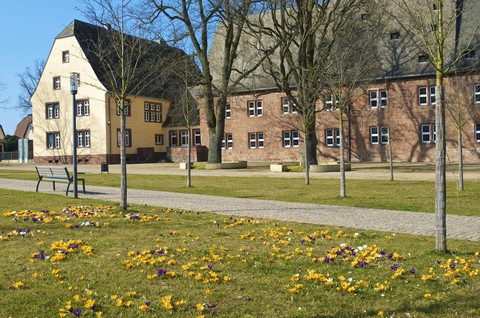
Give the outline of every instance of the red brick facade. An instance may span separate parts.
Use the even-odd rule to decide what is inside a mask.
[[[388,161],[388,145],[386,141],[382,144],[381,135],[382,127],[390,126],[389,142],[392,146],[394,162],[435,162],[434,126],[435,122],[435,106],[431,104],[430,88],[435,86],[435,77],[410,77],[388,80],[372,85],[367,92],[361,91],[353,102],[350,124],[351,161]],[[256,98],[249,94],[240,94],[229,98],[230,116],[225,122],[225,134],[231,134],[231,140],[222,152],[222,160],[237,160],[279,162],[301,161],[303,148],[303,135],[300,131],[301,123],[299,114],[285,113],[282,107],[282,98],[286,95],[279,93],[269,93]],[[332,134],[339,126],[338,121],[331,112],[325,110],[318,113],[316,126],[318,143],[317,152],[319,161],[339,161],[339,147],[335,146],[335,136],[331,146],[327,146],[327,133]],[[480,124],[480,113],[469,120],[463,131],[463,153],[465,162],[480,162],[480,131],[476,136],[474,124]],[[448,79],[445,80],[447,104],[458,89],[464,92],[460,97],[466,102],[474,99],[474,85],[480,83],[480,75],[468,76],[459,77],[460,89]],[[446,118],[446,136],[448,161],[457,163],[457,132],[447,113]],[[200,100],[200,109],[202,144],[208,145],[208,131],[202,99]],[[291,139],[289,147],[284,147],[284,132],[289,132],[292,137],[291,131],[299,131],[299,145],[294,147]],[[370,90],[377,92],[377,108],[370,107]],[[380,91],[386,91],[386,99],[387,107],[380,107]],[[348,123],[345,123],[344,132],[346,146],[348,142]],[[377,143],[371,141],[371,131],[377,132]],[[424,138],[431,142],[422,142],[422,125],[425,125]],[[258,140],[250,140],[263,137],[263,147],[258,145]],[[318,102],[317,109],[323,109],[323,102]],[[257,101],[261,101],[260,113],[258,113]]]

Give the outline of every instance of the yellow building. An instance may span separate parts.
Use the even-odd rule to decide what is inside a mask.
[[[120,116],[114,96],[107,88],[108,86],[93,53],[89,51],[88,42],[93,40],[88,37],[98,33],[103,28],[74,19],[56,38],[35,92],[31,98],[33,118],[34,163],[72,163],[73,146],[73,111],[76,112],[77,159],[79,163],[118,163],[120,158],[119,134],[120,128]],[[168,128],[164,127],[171,102],[163,98],[162,92],[149,89],[149,96],[136,96],[127,107],[126,125],[127,161],[131,163],[158,160],[167,157],[168,145]],[[74,104],[70,90],[70,72],[79,73],[78,90]]]

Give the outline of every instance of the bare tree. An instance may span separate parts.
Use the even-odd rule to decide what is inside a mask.
[[[446,151],[445,128],[445,101],[444,78],[467,53],[471,51],[478,34],[478,25],[472,25],[471,21],[475,21],[476,17],[469,18],[469,13],[473,12],[473,8],[478,5],[476,1],[465,0],[459,1],[433,0],[393,0],[394,6],[387,4],[386,8],[392,8],[391,15],[405,31],[413,44],[419,51],[421,59],[428,61],[434,70],[436,78],[435,96],[436,100],[435,106],[436,140],[435,224],[436,251],[447,251],[446,236]]]
[[[191,58],[185,56],[183,59],[179,60],[175,67],[174,71],[178,78],[178,86],[176,92],[172,98],[174,105],[171,105],[169,111],[169,115],[173,123],[186,128],[188,133],[187,154],[187,187],[191,187],[191,163],[192,126],[199,124],[199,112],[198,103],[191,91],[194,87],[198,86],[200,79],[200,72]]]
[[[161,27],[166,28],[170,22],[172,34],[171,40],[176,42],[188,39],[195,52],[195,57],[199,62],[201,70],[204,106],[209,135],[209,144],[208,163],[221,163],[221,146],[224,133],[225,119],[225,108],[228,97],[241,81],[252,73],[261,63],[263,56],[246,68],[236,66],[237,52],[247,18],[254,8],[254,0],[223,0],[215,2],[200,0],[179,0],[166,2],[159,0],[144,0],[145,6],[145,11],[150,13],[145,19],[147,24],[161,23]],[[215,38],[211,41],[213,32],[215,32]],[[169,22],[165,23],[164,18]]]
[[[454,89],[454,94],[447,96],[445,102],[447,113],[457,132],[457,136],[459,180],[458,189],[459,191],[463,191],[464,187],[463,180],[463,156],[462,133],[466,125],[473,119],[480,109],[480,105],[474,101],[474,98],[472,92],[473,83],[463,80],[455,73],[455,76],[449,77],[448,79]]]
[[[270,41],[258,41],[264,52],[274,49],[274,53],[267,56],[267,61],[263,66],[264,71],[270,76],[278,90],[285,93],[293,106],[301,117],[301,129],[304,135],[304,147],[305,183],[309,185],[309,165],[317,163],[316,115],[322,109],[317,109],[317,103],[320,99],[320,92],[322,88],[322,72],[325,66],[325,61],[330,54],[337,37],[338,32],[352,19],[362,2],[357,0],[334,1],[330,0],[323,1],[303,0],[273,0],[266,2],[266,12],[259,15],[257,23],[260,30],[259,35],[260,39],[266,38]]]
[[[16,74],[20,81],[20,85],[21,91],[18,97],[18,103],[17,107],[26,113],[30,113],[32,110],[32,105],[30,100],[37,86],[44,69],[46,60],[35,60],[32,68],[27,67],[23,73]]]
[[[350,119],[351,114],[348,110],[358,96],[363,93],[366,86],[370,84],[376,70],[374,42],[377,37],[377,29],[367,22],[359,19],[353,19],[342,29],[337,31],[338,40],[332,45],[332,49],[329,55],[326,59],[324,67],[320,71],[322,84],[324,93],[330,103],[324,103],[329,106],[328,111],[338,120],[339,126],[340,152],[339,150],[340,164],[340,197],[346,197],[345,167],[345,148],[344,127],[345,121]],[[381,16],[376,16],[375,22],[375,26],[380,25],[381,20]],[[373,14],[373,8],[368,13]]]
[[[168,65],[176,60],[176,55],[182,53],[178,50],[172,50],[168,45],[145,39],[146,35],[145,31],[138,22],[137,18],[131,11],[132,1],[122,1],[118,6],[114,0],[86,0],[84,13],[89,19],[107,27],[98,29],[88,44],[88,51],[93,55],[101,70],[100,79],[107,84],[107,88],[116,102],[120,115],[120,153],[121,175],[121,209],[127,209],[127,187],[126,146],[125,142],[126,136],[126,119],[127,109],[140,94],[148,96],[163,89],[167,82]]]

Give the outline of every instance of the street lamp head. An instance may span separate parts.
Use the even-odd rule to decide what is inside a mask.
[[[74,72],[71,72],[70,75],[70,90],[73,95],[75,95],[77,93],[78,77],[78,73]]]

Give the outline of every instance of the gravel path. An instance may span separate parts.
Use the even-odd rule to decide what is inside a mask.
[[[128,189],[128,202],[138,204],[210,212],[228,215],[236,215],[242,217],[265,218],[278,220],[341,226],[376,231],[383,231],[430,236],[434,236],[434,214],[426,213],[334,206],[264,200],[232,198],[225,197],[130,189]],[[475,241],[480,241],[480,217],[476,217],[449,215],[447,219],[447,238],[452,239],[461,239]],[[120,189],[116,188],[92,186],[87,185],[87,194],[79,193],[79,197],[112,201],[118,202],[120,197]],[[13,180],[0,178],[0,188],[27,191],[35,191],[36,181]],[[50,182],[41,182],[39,192],[49,193],[64,194],[66,183],[57,183],[57,189],[54,193]]]

